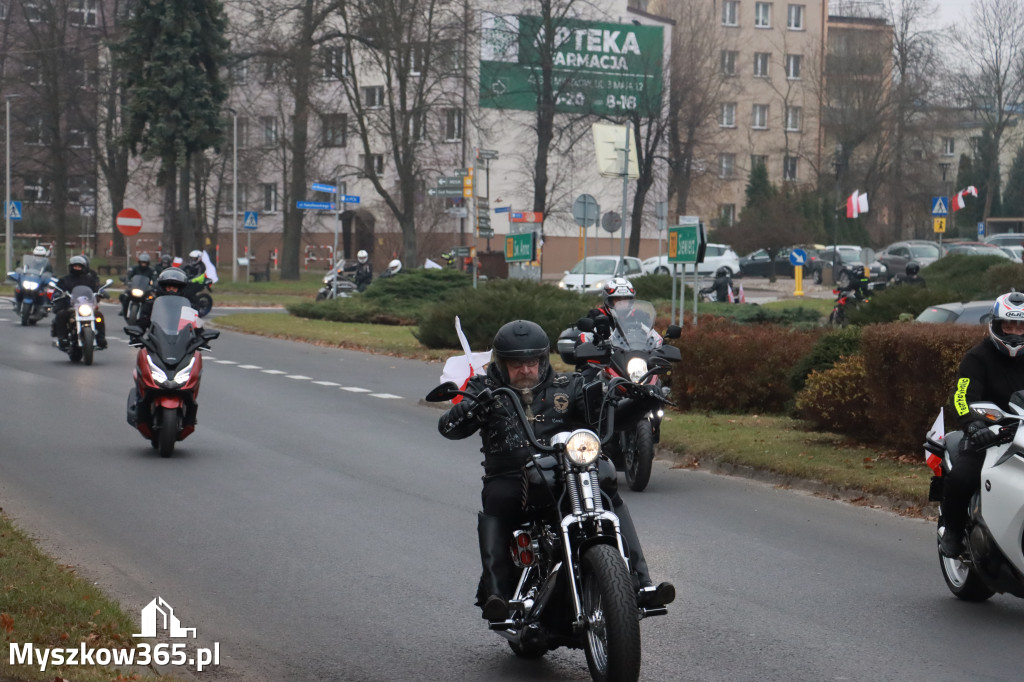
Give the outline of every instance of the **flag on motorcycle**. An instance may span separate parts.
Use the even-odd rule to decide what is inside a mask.
[[[201,259],[205,267],[205,276],[210,279],[213,283],[217,283],[219,279],[216,269],[216,267],[211,260],[208,254],[205,250],[201,250]]]
[[[491,351],[471,353],[470,347],[461,327],[460,318],[455,316],[455,327],[464,355],[450,357],[446,362],[441,375],[441,383],[451,381],[464,390],[472,376],[484,373],[486,364],[491,361]],[[461,401],[462,396],[457,396],[451,401],[454,405]]]
[[[847,200],[847,218],[857,218],[862,213],[867,213],[869,207],[867,193],[862,194],[856,189]]]
[[[940,443],[944,440],[945,433],[943,408],[941,408],[938,416],[927,434],[928,439]],[[942,475],[942,462],[939,456],[926,450],[925,455],[926,463],[938,477]]]
[[[729,303],[735,303],[736,299],[731,285],[727,285],[727,289],[728,293],[727,295],[727,299]]]

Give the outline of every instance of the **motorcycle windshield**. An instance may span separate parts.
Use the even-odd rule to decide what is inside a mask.
[[[90,287],[83,285],[73,287],[70,296],[71,300],[76,308],[84,304],[91,305],[95,311],[96,300],[94,293]]]
[[[614,347],[627,351],[647,351],[655,349],[662,345],[662,338],[653,328],[656,312],[654,306],[648,301],[632,299],[618,302],[615,307],[610,310],[613,327],[610,342]]]
[[[129,289],[142,289],[144,292],[150,288],[150,277],[144,274],[135,274],[131,279],[129,285]]]
[[[167,295],[157,298],[154,302],[150,319],[149,333],[160,350],[160,354],[165,360],[175,363],[182,359],[194,337],[199,318],[196,310],[192,308],[188,299],[180,296]]]
[[[23,259],[22,271],[25,275],[42,276],[51,271],[49,261],[46,257],[27,255]]]

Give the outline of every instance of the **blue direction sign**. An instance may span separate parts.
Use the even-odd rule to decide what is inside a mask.
[[[331,210],[334,208],[334,204],[330,202],[297,201],[296,205],[298,209],[309,210]]]
[[[807,260],[806,252],[801,249],[793,249],[789,255],[789,261],[794,267],[799,266],[803,266]]]
[[[934,197],[932,201],[932,208],[931,212],[932,216],[944,216],[948,215],[949,209],[948,211],[949,205],[946,197]]]
[[[11,220],[22,220],[22,201],[11,201],[8,208],[7,215]]]
[[[244,219],[243,226],[245,229],[254,230],[258,229],[258,212],[254,211],[244,211]]]
[[[312,183],[312,190],[321,192],[332,193],[332,194],[337,193],[337,187],[330,185],[319,183]]]
[[[494,209],[494,213],[509,213],[510,211],[510,207],[506,206],[507,207],[497,207]]]
[[[351,203],[360,204],[360,197],[352,195],[343,195],[338,199],[343,203]]]

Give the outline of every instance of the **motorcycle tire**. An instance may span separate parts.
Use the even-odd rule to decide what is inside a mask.
[[[80,362],[82,358],[82,348],[77,343],[77,339],[73,332],[69,332],[67,339],[68,341],[69,347],[67,351],[71,362],[76,363]]]
[[[327,298],[327,294],[323,291],[318,291],[315,298],[315,301],[318,302],[325,300]]]
[[[81,337],[81,357],[84,364],[88,366],[92,365],[93,361],[95,346],[94,330],[87,327],[82,330]]]
[[[161,408],[160,421],[158,425],[157,439],[159,455],[164,458],[168,458],[172,455],[175,444],[177,440],[179,418],[177,409]]]
[[[973,567],[959,560],[946,557],[939,552],[940,565],[945,583],[954,596],[962,600],[970,602],[984,602],[996,593],[986,586]]]
[[[201,292],[195,296],[196,307],[199,317],[205,317],[211,312],[213,305],[213,300],[211,295],[205,292]]]
[[[641,665],[641,640],[636,598],[625,562],[617,549],[609,545],[594,545],[585,551],[580,559],[581,577],[581,600],[586,626],[583,645],[592,679],[598,682],[638,679]]]
[[[128,308],[126,318],[127,325],[136,325],[138,321],[138,316],[140,308],[140,304],[136,302],[130,302]]]
[[[28,326],[30,322],[32,306],[27,303],[23,303],[21,307],[21,326]]]
[[[651,422],[644,418],[636,425],[632,446],[624,453],[625,477],[628,485],[631,490],[639,492],[644,490],[649,483],[654,455],[654,440]]]
[[[841,328],[846,326],[845,311],[841,308],[834,308],[829,317],[828,322],[829,326],[836,328]]]

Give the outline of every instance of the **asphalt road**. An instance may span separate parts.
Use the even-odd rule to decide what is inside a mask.
[[[0,313],[0,453],[0,505],[65,563],[72,563],[135,613],[158,594],[173,606],[183,625],[197,628],[201,646],[220,642],[222,665],[202,678],[231,680],[589,680],[583,652],[559,650],[540,661],[518,661],[500,638],[486,631],[471,603],[479,570],[475,534],[481,472],[478,438],[452,443],[436,434],[437,409],[418,403],[441,374],[437,365],[224,332],[206,357],[197,430],[167,459],[160,459],[123,417],[135,351],[116,339],[91,367],[75,366],[49,344],[46,326],[21,328],[11,314]],[[647,492],[622,494],[633,510],[656,579],[673,580],[680,596],[667,617],[644,621],[643,680],[1018,680],[1024,602],[1001,595],[979,606],[957,602],[942,584],[931,524],[745,481],[688,470],[674,470],[659,462]]]

